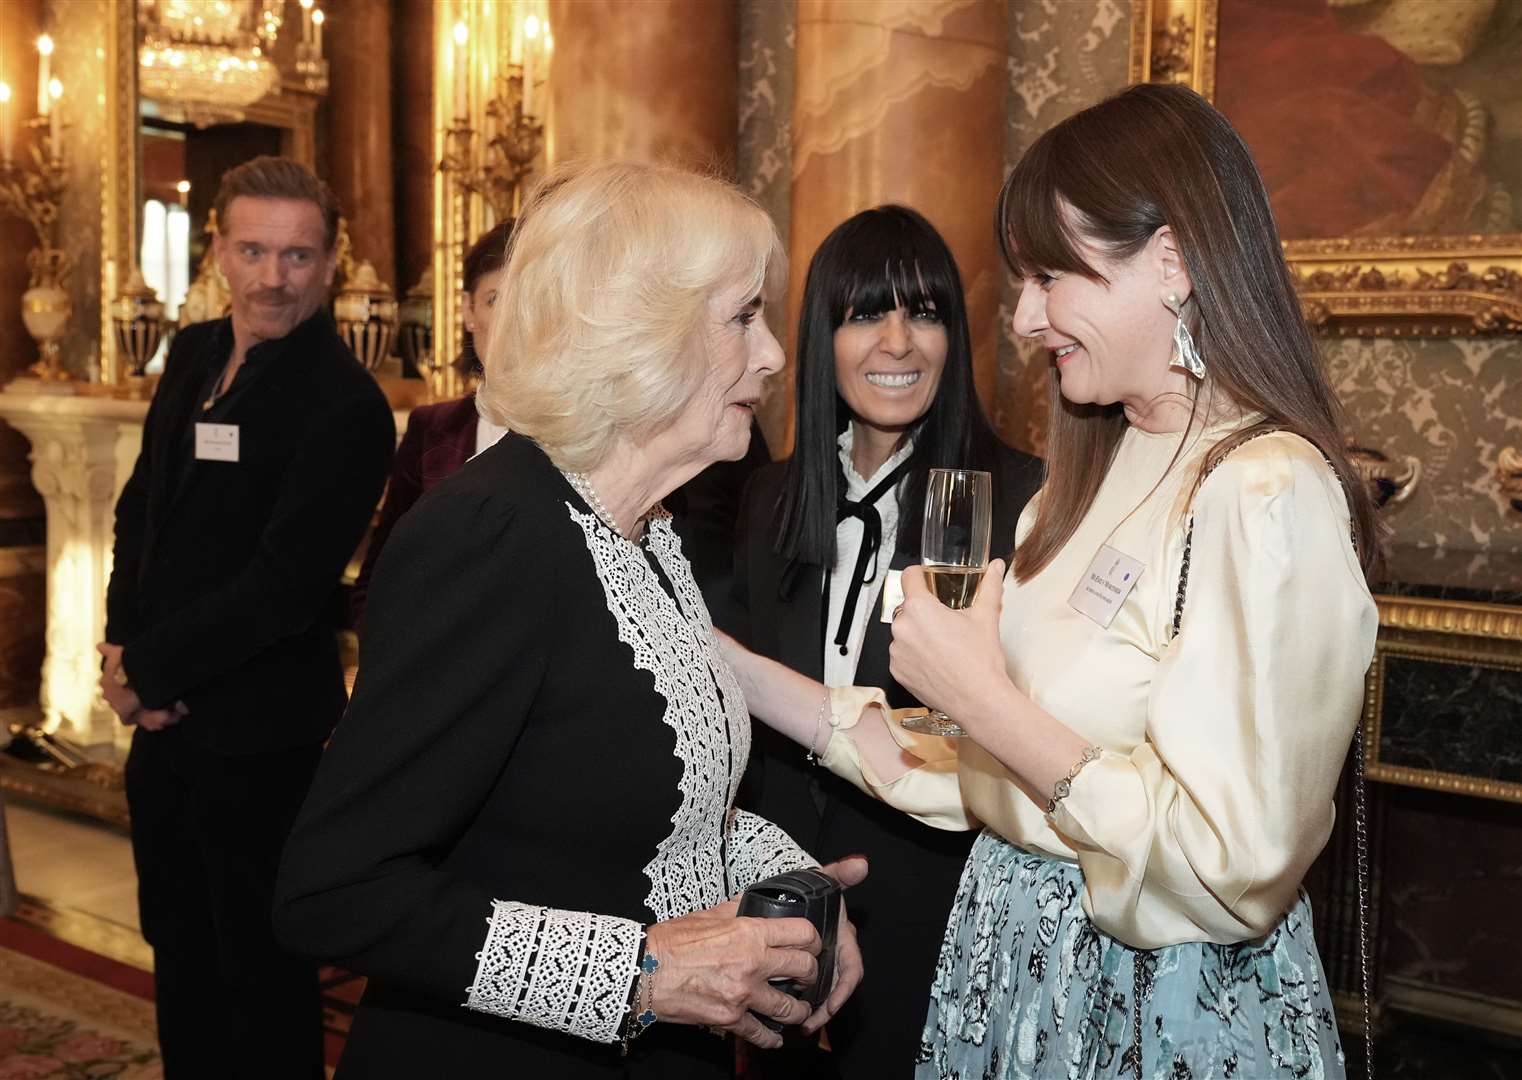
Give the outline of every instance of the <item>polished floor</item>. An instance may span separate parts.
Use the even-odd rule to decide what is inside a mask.
[[[152,954],[139,932],[136,892],[137,882],[128,833],[88,817],[49,808],[6,794],[5,818],[17,888],[24,899],[16,917],[71,943],[150,971]]]

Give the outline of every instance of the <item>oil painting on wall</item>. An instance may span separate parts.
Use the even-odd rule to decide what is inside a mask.
[[[1510,0],[1219,0],[1219,33],[1214,100],[1247,139],[1264,174],[1283,236],[1291,241],[1340,237],[1499,235],[1522,230],[1522,5]]]

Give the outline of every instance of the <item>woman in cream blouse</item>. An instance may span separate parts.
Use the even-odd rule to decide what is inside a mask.
[[[1333,828],[1332,794],[1354,730],[1377,620],[1365,579],[1379,548],[1373,509],[1345,455],[1337,405],[1299,311],[1261,182],[1245,146],[1221,115],[1178,86],[1137,86],[1056,126],[1031,147],[1000,193],[999,218],[1007,260],[1024,281],[1013,329],[1050,350],[1054,381],[1046,483],[1021,516],[1010,573],[995,559],[970,610],[942,608],[911,569],[894,627],[892,675],[921,699],[946,710],[970,733],[966,740],[929,739],[902,731],[870,687],[830,692],[824,764],[870,793],[944,829],[985,828],[970,855],[946,932],[918,1060],[920,1077],[1171,1076],[1343,1076],[1343,1059],[1300,880]],[[747,656],[739,664],[753,713],[803,743],[826,738],[815,729],[822,687]]]

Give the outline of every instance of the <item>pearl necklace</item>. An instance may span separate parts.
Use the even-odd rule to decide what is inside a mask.
[[[613,515],[607,508],[586,475],[578,472],[562,472],[567,480],[589,506],[596,517],[616,534],[625,539]]]

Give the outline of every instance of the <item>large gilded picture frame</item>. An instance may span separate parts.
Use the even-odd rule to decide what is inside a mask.
[[[1484,87],[1451,87],[1455,73],[1484,79],[1486,66],[1451,63],[1452,57],[1411,57],[1366,32],[1343,32],[1351,10],[1387,18],[1393,4],[1425,0],[1329,0],[1324,13],[1308,3],[1267,8],[1269,18],[1298,18],[1299,41],[1279,27],[1259,39],[1222,42],[1223,35],[1246,34],[1244,13],[1259,14],[1253,0],[1132,0],[1131,80],[1185,83],[1218,105],[1246,134],[1270,184],[1289,262],[1311,324],[1330,334],[1372,336],[1451,336],[1522,331],[1522,168],[1499,165],[1499,176],[1488,176],[1485,139],[1494,119],[1486,115],[1485,87],[1506,84],[1499,70]],[[1483,38],[1489,26],[1505,29],[1507,57],[1522,33],[1512,11],[1489,0],[1459,0],[1444,11],[1455,18],[1464,3],[1490,23],[1451,31],[1457,47],[1500,49]],[[1427,93],[1431,100],[1411,103],[1411,132],[1382,131],[1366,118],[1385,114],[1357,97],[1367,86],[1396,94]],[[1349,209],[1365,212],[1365,227],[1348,236],[1318,234],[1300,207],[1342,214],[1334,172],[1340,171]],[[1409,31],[1426,49],[1446,40],[1428,25]],[[1344,77],[1351,64],[1387,65],[1360,82]],[[1369,203],[1382,195],[1397,201],[1401,213]],[[1319,98],[1315,78],[1325,71],[1329,89]],[[1463,232],[1434,228],[1456,220],[1465,222]],[[1257,145],[1244,121],[1260,119]],[[1255,64],[1233,63],[1250,48]],[[1433,72],[1434,89],[1423,85],[1423,72]],[[1373,27],[1392,37],[1403,30]],[[1384,144],[1359,147],[1359,138]]]

